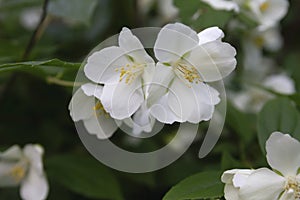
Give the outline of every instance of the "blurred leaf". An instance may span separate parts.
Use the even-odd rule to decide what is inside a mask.
[[[251,115],[252,114],[247,114],[240,111],[230,104],[228,104],[226,123],[231,128],[237,133],[244,142],[248,143],[252,140],[255,135],[253,129],[252,125],[253,123],[255,127],[255,116]]]
[[[101,198],[106,199],[119,200],[123,199],[121,192],[120,187],[115,177],[108,168],[102,165],[97,161],[85,156],[65,155],[60,155],[47,159],[46,166],[47,173],[50,179],[55,181],[59,183],[67,188],[71,190],[87,197],[94,198]]]
[[[23,71],[32,73],[43,77],[54,76],[60,75],[61,76],[65,73],[69,73],[70,70],[74,71],[78,70],[81,64],[79,63],[71,63],[62,61],[58,59],[51,59],[53,60],[41,61],[34,61],[24,62],[12,63],[4,64],[0,65],[0,73],[4,72],[19,71]]]
[[[296,87],[298,90],[299,92],[300,88],[300,69],[299,65],[300,59],[300,53],[299,51],[295,52],[293,51],[294,52],[289,52],[287,53],[283,64],[285,68],[289,71],[289,73],[295,82]]]
[[[175,5],[179,8],[180,12],[179,14],[182,22],[190,26],[199,31],[205,28],[207,28],[213,26],[217,26],[221,28],[225,28],[224,27],[232,16],[234,14],[231,12],[216,10],[212,9],[210,6],[204,3],[199,0],[189,0],[188,5],[186,0],[175,0]]]
[[[295,102],[297,106],[299,106],[300,108],[300,94],[298,93],[291,95],[288,97]]]
[[[60,17],[70,22],[75,22],[82,23],[88,25],[90,24],[91,17],[93,16],[98,1],[96,0],[71,0],[73,1],[67,0],[53,0],[49,2],[48,9],[48,13],[55,16]]]
[[[275,131],[279,131],[290,135],[300,140],[300,117],[299,113],[296,108],[288,98],[281,97],[270,101],[265,104],[258,116],[258,124],[257,122],[259,144],[264,154],[265,152],[265,143],[271,134],[271,133]]]
[[[202,172],[197,174],[196,174],[185,179],[173,187],[171,189],[164,197],[163,200],[176,200],[197,199],[203,199],[221,197],[223,194],[223,185],[220,179],[222,173],[218,172]]]
[[[226,170],[234,168],[241,168],[242,166],[242,164],[237,161],[237,160],[233,158],[231,154],[226,151],[224,151],[222,155],[221,166],[222,170]]]

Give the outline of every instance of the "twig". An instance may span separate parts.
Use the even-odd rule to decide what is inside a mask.
[[[44,24],[46,20],[47,14],[47,7],[49,0],[44,0],[42,14],[39,23],[33,33],[28,44],[24,53],[22,57],[22,59],[23,61],[27,59],[31,52],[37,41],[41,35],[42,32],[44,28]]]
[[[63,80],[59,79],[55,77],[47,77],[47,79],[46,79],[48,83],[53,84],[54,84],[67,87],[78,87],[84,84],[84,83],[75,82]]]

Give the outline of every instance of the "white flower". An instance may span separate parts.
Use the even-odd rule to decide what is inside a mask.
[[[236,12],[239,12],[240,9],[238,4],[235,2],[231,0],[201,0],[211,6],[213,8],[217,10],[225,10],[230,11],[232,10]]]
[[[224,184],[225,183],[224,191],[225,195],[225,199],[230,200],[239,200],[238,194],[239,190],[240,187],[245,184],[246,180],[250,174],[254,172],[256,170],[240,169],[234,169],[232,170],[228,170],[224,172],[221,178],[221,180]]]
[[[243,91],[237,94],[233,95],[231,99],[232,99],[234,105],[239,109],[243,111],[252,112],[256,112],[260,111],[263,106],[266,102],[274,97],[274,95],[260,88],[255,87],[253,86],[249,86]],[[286,95],[295,93],[295,85],[293,80],[286,75],[284,74],[279,74],[277,75],[272,75],[267,77],[262,83],[263,86],[268,89],[272,90],[277,93],[286,94]]]
[[[151,81],[154,69],[154,61],[146,52],[143,46],[136,36],[133,35],[129,29],[123,28],[119,36],[119,46],[108,47],[94,53],[88,58],[87,63],[84,68],[85,75],[94,82],[104,84],[104,86],[101,97],[101,101],[106,111],[114,118],[120,120],[128,118],[134,113],[135,113],[145,100],[147,93],[147,86]]]
[[[156,66],[155,73],[149,93],[148,105],[152,106],[151,113],[157,120],[164,123],[183,122],[199,123],[201,121],[210,119],[214,110],[214,106],[219,102],[218,92],[213,88],[209,86],[206,82],[216,81],[221,79],[226,76],[235,69],[236,61],[234,57],[236,53],[235,49],[227,43],[222,42],[221,39],[224,35],[222,31],[216,27],[209,28],[203,31],[198,34],[190,28],[179,23],[165,25],[159,33],[154,48],[155,56],[159,61]]]
[[[13,146],[4,152],[0,154],[0,187],[9,187],[16,186],[20,185],[20,195],[22,199],[27,200],[41,200],[46,199],[49,189],[48,183],[45,174],[44,174],[42,158],[43,152],[43,148],[39,145],[35,145],[29,144],[24,147],[23,152],[18,145]]]
[[[266,143],[267,160],[273,171],[267,168],[262,168],[258,169],[251,173],[245,181],[245,183],[240,186],[239,193],[239,199],[246,200],[256,200],[260,199],[267,200],[295,200],[300,199],[300,176],[299,172],[300,164],[300,158],[299,154],[300,150],[300,143],[289,135],[278,132],[273,132]]]
[[[110,137],[116,131],[118,127],[114,120],[110,116],[105,110],[100,100],[99,100],[102,94],[103,90],[103,86],[95,85],[97,84],[88,83],[81,86],[74,94],[69,105],[70,114],[72,118],[75,122],[82,120],[85,127],[90,134],[94,134],[100,139],[105,139]]]
[[[36,28],[40,20],[42,13],[42,9],[38,7],[34,7],[34,8],[25,9],[25,10],[21,12],[20,18],[20,22],[23,27],[29,30],[32,30]]]
[[[275,26],[262,30],[261,30],[257,28],[249,32],[248,30],[248,34],[243,39],[242,44],[245,57],[244,60],[244,67],[249,69],[254,68],[260,68],[264,58],[263,57],[263,49],[273,52],[278,50],[282,47],[283,43],[283,41],[282,37],[280,33],[279,27]]]
[[[277,24],[286,14],[288,10],[289,3],[288,0],[240,0],[236,0],[245,7],[244,12],[251,18],[256,21],[260,24],[260,28],[263,28],[273,26]]]

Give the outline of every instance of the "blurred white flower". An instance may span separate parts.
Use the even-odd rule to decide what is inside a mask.
[[[20,147],[16,145],[11,147],[3,153],[0,153],[0,187],[9,187],[16,186],[20,185],[20,195],[22,199],[27,200],[42,200],[46,199],[49,189],[48,183],[44,171],[43,166],[42,157],[44,150],[40,145],[36,145],[28,144],[21,151]]]
[[[153,60],[146,52],[143,46],[136,36],[134,36],[128,28],[123,28],[119,36],[119,46],[108,47],[94,53],[88,58],[87,63],[84,68],[85,75],[94,82],[104,84],[103,90],[100,99],[104,108],[110,115],[112,117],[116,119],[121,120],[128,118],[138,110],[144,102],[147,97],[147,89],[152,79],[155,65]]]
[[[230,11],[232,10],[236,12],[239,12],[240,10],[239,6],[235,1],[231,0],[200,0],[206,3],[212,7],[213,8],[217,10],[226,10]]]
[[[105,110],[100,100],[103,90],[103,86],[95,85],[97,84],[88,83],[81,86],[74,94],[69,105],[70,114],[72,118],[75,122],[82,120],[85,127],[89,133],[95,135],[100,139],[105,139],[110,137],[116,131],[118,127],[114,120],[110,116]]]
[[[278,24],[281,19],[286,15],[288,10],[289,4],[288,0],[250,0],[252,1],[246,0],[236,0],[234,1],[238,2],[243,9],[244,13],[254,20],[259,23],[261,29],[265,29],[266,27],[270,27],[275,25]]]
[[[279,27],[275,26],[262,30],[261,30],[257,28],[249,32],[248,33],[243,39],[243,43],[242,44],[245,57],[244,60],[244,67],[249,69],[254,68],[261,68],[261,66],[260,66],[263,61],[263,49],[273,52],[278,50],[282,47],[283,43],[283,41],[282,37],[280,33]]]
[[[232,101],[235,106],[242,111],[249,112],[255,112],[253,113],[259,112],[265,103],[269,100],[275,97],[274,96],[274,95],[270,93],[263,89],[257,87],[251,86],[247,86],[245,90],[239,93],[235,94],[231,96]],[[293,80],[291,78],[284,74],[280,74],[276,75],[273,75],[269,76],[262,82],[262,86],[275,92],[288,95],[288,94],[292,94],[295,93],[295,84]]]
[[[249,176],[249,175],[255,171],[256,170],[242,169],[231,169],[233,170],[228,170],[223,173],[221,179],[222,182],[225,183],[224,191],[225,195],[225,199],[230,200],[239,200],[238,192],[240,187],[245,184],[246,180]]]
[[[198,34],[189,27],[179,23],[165,25],[159,33],[154,48],[155,56],[159,61],[156,66],[154,77],[149,92],[149,96],[148,103],[151,107],[151,114],[159,121],[164,123],[183,122],[199,123],[201,121],[210,119],[214,110],[214,107],[220,100],[218,96],[219,94],[215,89],[209,86],[206,82],[216,81],[221,79],[231,73],[234,69],[236,65],[235,57],[236,53],[235,49],[230,45],[221,41],[224,34],[219,28],[215,27],[210,28],[203,31]]]
[[[20,18],[20,22],[23,27],[29,30],[32,30],[36,28],[40,20],[42,13],[42,9],[38,7],[39,8],[33,8],[25,9],[25,10],[21,12]]]
[[[300,164],[300,158],[299,154],[300,150],[300,143],[289,135],[278,132],[273,132],[266,143],[267,160],[273,171],[267,168],[261,168],[254,170],[244,170],[236,169],[225,171],[222,176],[222,180],[225,184],[224,192],[226,200],[256,200],[260,199],[265,200],[295,200],[300,198],[300,176],[299,172]]]

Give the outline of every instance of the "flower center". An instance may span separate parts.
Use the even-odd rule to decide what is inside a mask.
[[[287,191],[287,194],[293,195],[295,200],[300,200],[300,184],[295,178],[291,177],[289,177],[285,186],[285,190]]]
[[[132,83],[141,73],[142,75],[143,70],[145,65],[143,64],[136,64],[132,63],[134,64],[126,64],[126,65],[119,68],[116,68],[115,71],[120,73],[120,75],[119,82],[120,82],[124,79],[125,79],[125,83],[128,84]]]
[[[269,2],[266,1],[259,6],[261,7],[259,7],[261,12],[265,12],[269,7],[270,6]]]
[[[109,117],[109,115],[104,108],[102,103],[98,100],[93,108],[94,110],[95,112],[96,110],[96,115],[97,115],[101,116],[99,115],[104,114],[105,117]]]
[[[202,81],[201,80],[199,73],[195,67],[191,65],[183,63],[180,62],[179,64],[178,62],[175,68],[175,72],[180,79],[187,83],[189,87],[191,87],[190,84],[195,83],[197,84]]]
[[[25,171],[24,167],[18,165],[14,167],[13,167],[10,172],[11,176],[15,179],[16,182],[20,182],[23,178],[25,175],[26,169]]]

